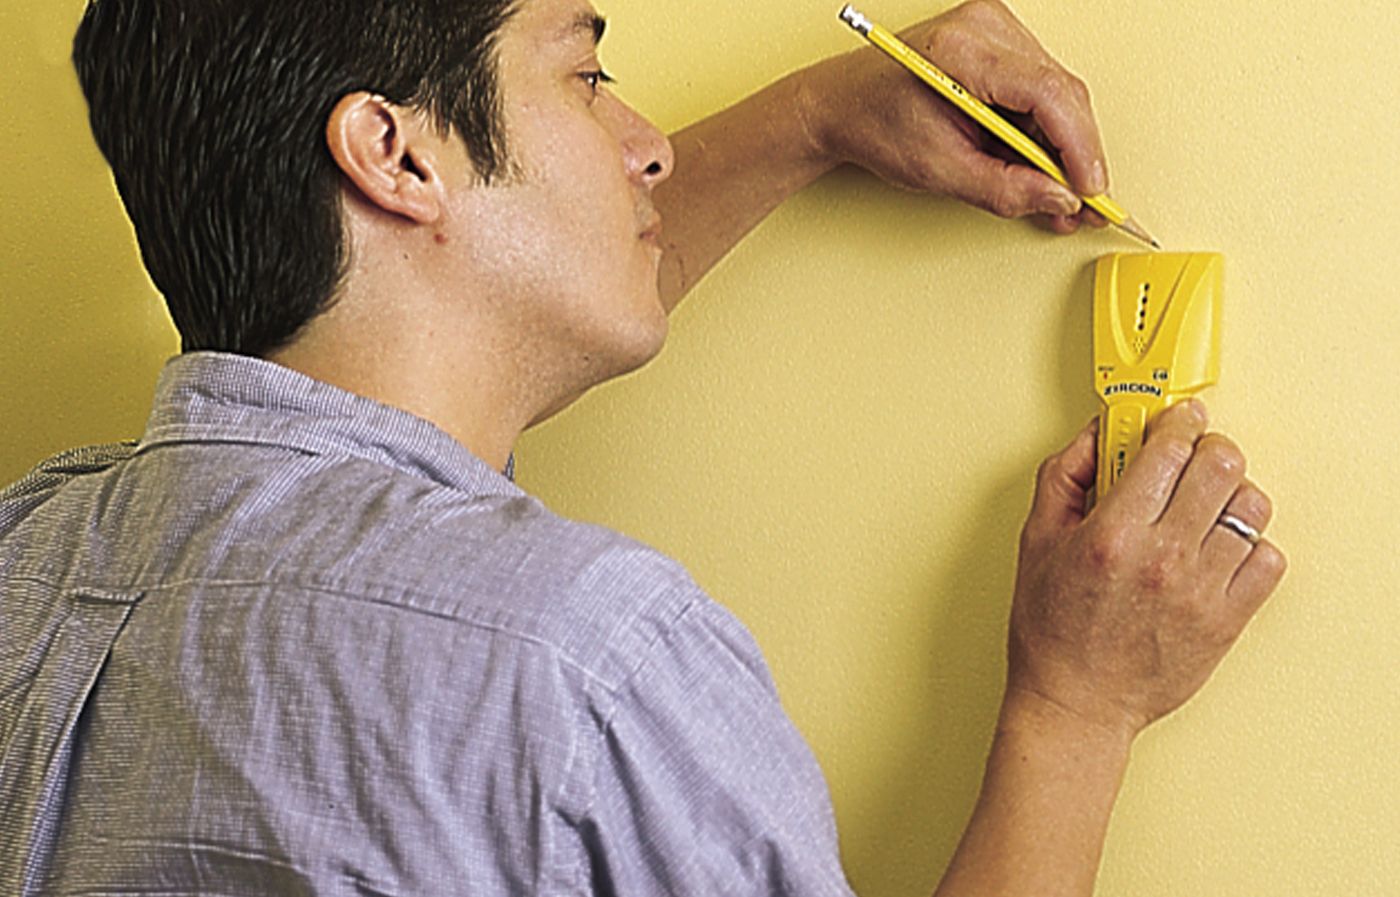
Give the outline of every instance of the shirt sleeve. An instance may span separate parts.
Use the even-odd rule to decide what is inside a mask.
[[[704,597],[689,607],[676,625],[665,630],[623,688],[603,730],[591,807],[582,831],[594,893],[602,895],[801,895],[805,897],[848,897],[852,894],[841,866],[834,817],[825,780],[809,748],[783,710],[766,663],[746,627],[716,603]]]

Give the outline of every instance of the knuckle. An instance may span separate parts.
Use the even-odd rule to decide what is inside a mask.
[[[1219,654],[1229,650],[1238,641],[1241,631],[1237,626],[1218,620],[1213,622],[1205,628],[1207,643]]]
[[[1162,595],[1173,591],[1180,577],[1186,558],[1185,547],[1177,543],[1171,543],[1166,545],[1143,564],[1138,573],[1138,583],[1145,592],[1154,595]]]
[[[1243,477],[1246,465],[1246,459],[1241,449],[1232,441],[1225,437],[1213,434],[1202,441],[1200,452],[1219,474],[1230,477]]]
[[[1196,450],[1195,444],[1183,437],[1177,436],[1166,436],[1157,441],[1159,451],[1163,454],[1172,467],[1178,469],[1184,468],[1191,460]]]
[[[1085,561],[1093,571],[1101,573],[1115,569],[1122,564],[1127,554],[1127,546],[1125,538],[1120,530],[1100,527],[1092,532],[1087,539]]]
[[[1137,579],[1139,586],[1143,592],[1152,595],[1159,595],[1167,591],[1171,581],[1171,572],[1167,565],[1160,559],[1153,559],[1140,570]]]
[[[956,182],[948,176],[948,172],[935,161],[931,159],[926,159],[916,162],[914,171],[919,183],[923,184],[926,190],[934,192],[942,192],[953,193],[957,192]]]
[[[1180,427],[1200,432],[1205,428],[1207,420],[1207,412],[1203,403],[1196,399],[1192,399],[1187,401],[1174,404],[1164,411],[1160,419],[1164,422],[1170,421]]]
[[[1006,219],[1013,219],[1018,217],[1022,211],[1023,205],[1009,179],[1004,179],[994,188],[988,203],[989,210],[999,217]]]
[[[1091,95],[1087,83],[1080,78],[1071,74],[1068,75],[1071,93],[1086,106],[1091,104]]]
[[[1016,208],[1010,202],[1003,197],[999,197],[992,202],[989,210],[998,217],[1007,220],[1013,220],[1017,217]]]
[[[1240,497],[1241,509],[1250,519],[1259,521],[1261,525],[1265,525],[1272,519],[1274,512],[1273,503],[1269,496],[1251,484]]]
[[[952,40],[952,49],[965,49],[987,45],[989,36],[1003,33],[1008,19],[1015,19],[1008,7],[1000,0],[967,0],[939,18],[945,27],[939,29],[944,34],[934,36],[939,40]]]
[[[975,47],[976,35],[975,29],[964,27],[958,22],[950,22],[932,30],[927,39],[926,48],[934,60],[954,60],[963,58]]]
[[[1041,69],[1043,73],[1039,79],[1045,93],[1048,98],[1055,101],[1066,101],[1077,99],[1077,94],[1074,77],[1063,71],[1047,65]]]
[[[1006,8],[999,0],[967,0],[960,8],[965,12],[973,16],[981,17],[996,16],[1004,12]]]
[[[911,183],[919,185],[925,189],[934,189],[939,180],[939,172],[926,158],[914,157],[903,163],[907,166],[906,175]],[[915,189],[908,184],[901,184],[902,189]]]
[[[1261,542],[1255,551],[1258,561],[1263,567],[1265,572],[1275,581],[1280,580],[1287,573],[1288,563],[1286,556],[1276,546],[1266,542]]]

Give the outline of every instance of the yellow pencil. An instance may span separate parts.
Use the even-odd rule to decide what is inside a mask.
[[[887,29],[871,21],[848,4],[840,11],[840,18],[854,29],[1025,158],[1059,183],[1072,190],[1066,175],[1045,150],[996,112],[974,96],[964,87],[902,41]],[[1084,202],[1113,224],[1139,240],[1160,251],[1161,245],[1105,193],[1097,196],[1083,198]]]

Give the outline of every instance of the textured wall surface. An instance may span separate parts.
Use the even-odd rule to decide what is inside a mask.
[[[1062,238],[949,203],[896,192],[857,172],[839,171],[787,204],[703,283],[677,312],[666,352],[645,370],[599,390],[521,442],[521,483],[563,514],[609,525],[671,553],[751,627],[767,654],[790,712],[811,742],[832,784],[848,871],[859,892],[875,897],[929,893],[952,851],[975,798],[999,698],[1016,541],[1038,461],[1064,444],[1097,409],[1090,387],[1090,266],[1099,255],[1135,247],[1105,232]],[[1399,7],[1389,3],[1299,4],[1018,0],[1017,12],[1064,63],[1090,83],[1107,144],[1114,195],[1173,250],[1217,250],[1227,257],[1223,383],[1207,394],[1217,427],[1239,440],[1279,512],[1271,534],[1291,556],[1291,575],[1199,697],[1141,738],[1110,831],[1099,887],[1105,896],[1400,894],[1400,634],[1397,443],[1400,439],[1400,303],[1392,262],[1400,226]],[[0,10],[9,55],[0,89],[6,127],[0,231],[0,478],[9,479],[52,450],[139,433],[155,375],[176,342],[136,254],[65,59],[77,1],[9,0]],[[597,5],[613,22],[602,53],[624,96],[671,131],[810,60],[856,46],[826,0],[683,3],[678,0],[611,0]],[[886,0],[863,11],[898,28],[944,7]]]

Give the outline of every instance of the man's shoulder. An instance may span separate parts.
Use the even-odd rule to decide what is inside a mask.
[[[562,517],[531,495],[475,495],[353,459],[303,479],[283,508],[264,523],[263,532],[277,534],[277,577],[410,611],[426,612],[463,625],[492,627],[503,636],[529,641],[612,686],[623,680],[649,644],[680,621],[690,607],[711,602],[682,565],[658,549],[604,526]]]
[[[42,461],[19,480],[0,489],[0,536],[2,536],[63,487],[79,477],[102,473],[130,458],[138,448],[135,441],[85,446],[68,450]]]
[[[95,545],[68,545],[82,576],[98,576],[105,585],[137,585],[153,591],[241,588],[269,590],[282,597],[346,602],[346,612],[399,612],[438,619],[442,625],[484,628],[548,651],[611,687],[625,680],[647,649],[696,605],[712,603],[681,564],[649,545],[600,525],[564,518],[527,493],[475,494],[364,459],[349,457],[269,456],[234,445],[194,454],[179,451],[142,455],[132,443],[79,448],[45,461],[24,479],[0,493],[0,538],[20,536],[9,552],[47,570],[58,563],[51,539],[64,532],[84,531]]]
[[[468,496],[449,497],[435,507],[422,504],[404,510],[393,526],[401,527],[402,539],[389,538],[379,562],[396,570],[392,588],[406,601],[432,600],[458,617],[477,623],[485,621],[517,636],[540,643],[612,688],[626,678],[648,647],[676,625],[694,605],[712,603],[681,563],[649,545],[607,527],[560,516],[534,497],[475,499]]]

